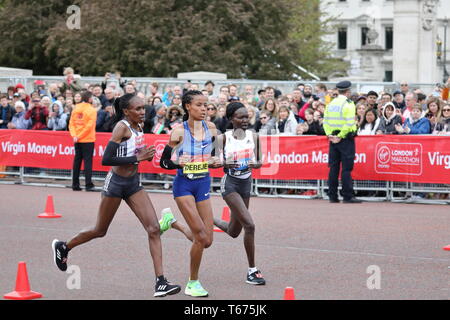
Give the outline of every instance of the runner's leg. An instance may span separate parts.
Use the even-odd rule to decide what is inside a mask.
[[[144,190],[140,190],[126,199],[126,202],[142,224],[148,235],[148,239],[150,251],[152,258],[156,277],[163,275],[162,254],[162,248],[160,236],[160,227],[152,202]]]
[[[68,249],[71,249],[77,246],[87,242],[93,239],[105,236],[117,210],[119,207],[122,199],[118,198],[102,196],[102,198],[99,209],[97,217],[96,225],[92,228],[87,229],[82,231],[75,236],[66,243]]]

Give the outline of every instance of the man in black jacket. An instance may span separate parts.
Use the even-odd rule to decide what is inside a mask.
[[[7,126],[16,112],[15,113],[15,109],[10,106],[8,102],[8,99],[6,95],[2,95],[1,97],[0,95],[0,129],[7,129]]]

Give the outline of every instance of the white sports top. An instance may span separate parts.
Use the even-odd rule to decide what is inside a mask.
[[[131,137],[128,139],[121,142],[117,151],[116,157],[129,157],[135,155],[138,151],[144,147],[144,134],[142,128],[139,123],[140,132],[131,127],[131,126],[127,120],[123,119],[122,122],[130,129],[131,133]]]
[[[226,139],[224,151],[224,157],[226,162],[233,161],[238,163],[241,165],[235,169],[224,169],[225,173],[234,177],[242,179],[246,179],[251,176],[251,168],[248,167],[248,163],[250,160],[255,162],[255,156],[254,152],[255,144],[253,137],[253,131],[246,130],[246,135],[244,139],[240,140],[234,138],[233,134],[233,130],[225,131],[225,137]]]

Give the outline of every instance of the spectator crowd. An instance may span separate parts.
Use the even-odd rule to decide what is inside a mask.
[[[338,95],[337,90],[320,83],[313,86],[307,83],[300,83],[289,92],[283,92],[273,87],[256,88],[249,84],[242,88],[234,84],[224,85],[217,89],[213,81],[197,84],[189,81],[182,85],[169,86],[161,93],[158,83],[151,83],[145,92],[138,90],[136,82],[123,80],[120,75],[107,73],[102,83],[81,85],[80,78],[75,76],[73,68],[65,68],[64,73],[64,82],[47,84],[41,80],[34,81],[34,91],[27,92],[22,84],[9,87],[6,93],[0,95],[0,129],[67,130],[71,114],[76,104],[80,103],[82,90],[90,90],[94,95],[93,106],[97,111],[96,132],[112,132],[113,105],[115,98],[126,93],[133,93],[141,97],[145,102],[146,115],[143,127],[145,133],[156,134],[167,134],[182,123],[183,111],[181,104],[182,94],[188,90],[199,90],[208,98],[207,117],[222,132],[226,131],[228,124],[225,114],[227,105],[233,101],[239,101],[246,105],[249,115],[250,128],[263,135],[325,135],[322,124],[324,111],[328,103]],[[356,104],[356,118],[358,126],[358,135],[393,134],[429,134],[450,135],[450,110],[449,97],[450,79],[443,85],[437,85],[433,92],[427,95],[419,89],[412,90],[406,82],[402,82],[399,90],[392,93],[370,91],[366,93],[354,93],[351,98]]]
[[[163,93],[158,83],[152,83],[146,88],[139,90],[136,81],[123,80],[120,74],[106,73],[103,83],[83,84],[72,68],[65,68],[63,81],[48,84],[41,80],[35,81],[33,90],[27,93],[23,84],[8,87],[7,93],[0,93],[0,129],[68,130],[72,111],[81,101],[82,91],[87,90],[93,93],[93,106],[97,111],[96,132],[112,132],[114,109],[113,105],[116,98],[126,93],[132,93],[141,97],[145,102],[145,119],[143,125],[144,133],[155,134],[169,134],[176,127],[182,125],[184,111],[181,105],[183,93],[189,90],[199,90],[208,98],[207,111],[207,120],[212,121],[221,132],[225,132],[229,124],[225,116],[227,105],[234,101],[241,101],[248,109],[250,128],[262,135],[279,135],[288,136],[311,135],[325,135],[323,127],[323,116],[326,106],[338,95],[337,88],[329,88],[324,84],[299,83],[288,92],[282,92],[277,88],[269,86],[259,88],[249,84],[240,87],[233,83],[216,88],[214,82],[196,83],[188,81],[182,85],[167,86]],[[357,107],[355,117],[358,128],[358,135],[395,134],[419,134],[450,135],[450,101],[449,97],[450,77],[445,84],[436,85],[432,93],[426,94],[421,90],[410,88],[407,82],[400,83],[399,90],[392,93],[387,91],[379,92],[372,91],[354,93],[351,97]]]

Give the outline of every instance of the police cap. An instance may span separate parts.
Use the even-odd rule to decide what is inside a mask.
[[[336,88],[340,90],[343,90],[351,88],[352,84],[350,81],[342,81],[338,83],[337,82]]]

